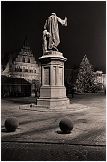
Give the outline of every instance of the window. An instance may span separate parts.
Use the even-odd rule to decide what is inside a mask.
[[[30,58],[28,58],[28,63],[30,63]]]
[[[36,69],[35,72],[36,74]]]
[[[25,72],[25,67],[23,67],[23,72]]]
[[[19,72],[19,67],[15,67],[15,71],[18,72]]]
[[[25,58],[23,56],[22,61],[23,62],[25,62]]]
[[[20,67],[18,67],[17,71],[20,72]]]
[[[28,69],[25,69],[25,72],[28,72]]]
[[[22,72],[22,69],[20,67],[20,72]]]

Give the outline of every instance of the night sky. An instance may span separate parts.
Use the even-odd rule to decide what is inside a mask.
[[[53,1],[55,2],[50,1],[44,2],[38,1],[29,1],[31,2],[25,1],[11,1],[13,2],[6,1],[2,1],[1,4],[1,52],[2,64],[3,64],[8,54],[17,49],[20,49],[26,36],[28,37],[28,41],[32,51],[36,59],[42,55],[42,33],[45,20],[49,17],[52,12],[55,12],[57,16],[63,19],[67,17],[68,21],[68,25],[69,26],[65,27],[59,24],[60,36],[61,41],[58,47],[59,51],[63,52],[64,56],[68,59],[64,66],[67,68],[77,68],[79,65],[84,55],[86,54],[90,62],[93,66],[95,70],[102,70],[105,74],[106,68],[106,1],[70,1],[66,2],[62,1]]]

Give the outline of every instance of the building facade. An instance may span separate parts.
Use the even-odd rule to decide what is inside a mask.
[[[93,74],[95,74],[95,83],[101,85],[102,90],[105,90],[106,86],[106,74],[102,74],[104,73],[101,71],[97,71]]]
[[[95,81],[96,83],[100,83],[103,84],[103,72],[101,71],[97,71],[93,74],[95,74]]]
[[[2,71],[2,76],[6,76],[8,78],[14,78],[12,79],[16,81],[12,81],[11,79],[11,82],[17,85],[16,87],[20,87],[19,89],[23,89],[24,83],[26,87],[28,87],[30,82],[31,86],[31,95],[33,92],[35,96],[35,94],[36,84],[39,83],[40,85],[41,81],[41,68],[40,63],[37,63],[29,46],[27,40],[25,40],[23,46],[20,51],[16,54],[15,54],[9,58],[9,62],[8,62],[6,67],[4,71]],[[13,91],[13,84],[10,85],[9,81],[7,82],[5,78],[6,83],[2,84],[2,85],[6,86],[7,84],[7,87],[9,82],[9,86]],[[23,86],[19,83],[19,78],[22,79],[22,80]],[[28,89],[24,88],[25,91]],[[24,78],[25,81],[23,81]],[[16,92],[18,91],[17,89]],[[24,92],[23,93],[25,96]],[[21,85],[21,87],[19,86]],[[25,93],[27,93],[26,91]],[[4,80],[3,81],[4,83]],[[20,82],[21,83],[21,80]],[[15,93],[15,90],[14,91]]]
[[[9,59],[9,61],[5,69],[2,73],[2,75],[4,75],[8,77],[17,78],[23,78],[28,81],[31,82],[33,81],[31,80],[39,80],[39,82],[41,77],[40,74],[40,65],[36,62],[34,57],[30,49],[30,47],[25,44],[24,44],[21,50],[17,56],[16,57],[16,58],[13,57]]]

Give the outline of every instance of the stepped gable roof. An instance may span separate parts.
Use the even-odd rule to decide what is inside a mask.
[[[3,60],[2,61],[3,70],[5,70],[6,67],[8,63],[14,61],[15,57],[16,58],[20,51],[19,49],[15,49],[17,50],[10,51],[5,53],[5,56]]]
[[[29,56],[33,56],[34,58],[34,56],[30,48],[29,43],[27,36],[26,36],[21,47],[22,48],[17,49],[13,51],[9,51],[6,56],[7,56],[4,60],[4,61],[3,65],[5,70],[6,67],[8,62],[12,62],[15,61],[16,57],[19,55],[23,54],[28,55],[29,53]],[[35,61],[39,63],[38,64],[40,63],[37,61]]]
[[[30,48],[27,36],[26,36],[20,49],[19,49],[15,51],[14,52],[14,53],[11,58],[13,61],[14,61],[16,57],[20,54],[22,54],[21,51],[30,52],[31,52],[32,55],[32,52]]]

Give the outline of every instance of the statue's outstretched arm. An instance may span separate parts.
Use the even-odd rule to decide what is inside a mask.
[[[66,16],[64,20],[60,19],[62,18],[57,17],[59,23],[60,22],[62,25],[67,26],[67,18]]]

